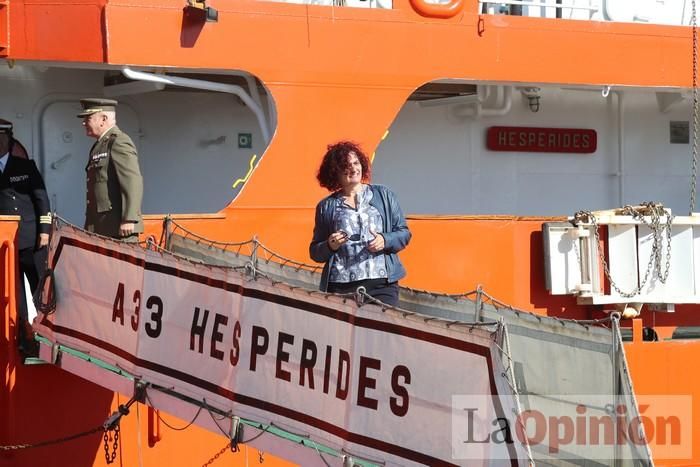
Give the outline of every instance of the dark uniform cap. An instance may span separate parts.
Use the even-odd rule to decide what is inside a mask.
[[[118,102],[115,100],[100,98],[87,98],[85,99],[81,99],[80,103],[82,107],[82,112],[77,115],[78,118],[83,118],[98,112],[111,111],[115,111],[117,106]]]
[[[2,119],[0,119],[0,134],[6,134],[10,135],[12,134],[13,124],[9,121]]]

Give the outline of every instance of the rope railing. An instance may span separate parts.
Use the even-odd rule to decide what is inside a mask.
[[[475,289],[460,293],[444,293],[402,286],[399,288],[405,293],[452,300],[458,303],[465,301],[478,305],[478,303],[492,305],[496,310],[505,309],[520,314],[530,315],[540,320],[552,319],[564,325],[569,324],[577,324],[584,327],[605,325],[610,321],[609,317],[600,319],[582,320],[550,317],[539,315],[530,311],[517,308],[496,298],[487,292],[480,285]],[[296,271],[302,270],[312,273],[319,273],[323,266],[305,263],[284,256],[267,247],[255,237],[249,240],[241,242],[225,242],[211,241],[171,220],[170,225],[174,226],[172,234],[178,230],[186,232],[188,236],[198,239],[200,243],[217,247],[221,245],[252,245],[257,244],[257,249],[251,251],[251,257],[253,261],[260,260],[260,255],[253,257],[253,252],[262,252],[265,263],[274,262],[279,264],[280,268],[290,268]],[[392,308],[398,310],[406,316],[420,313],[398,307],[392,307],[364,293],[368,297],[367,302],[375,304],[381,307],[383,311]],[[477,326],[481,325],[479,319],[472,323],[459,320],[451,320],[429,316],[430,321],[436,320],[455,325]],[[276,279],[268,275],[256,270],[256,274],[269,280],[275,286],[285,281]],[[292,289],[301,289],[313,292],[319,292],[315,289],[308,289],[304,287],[287,284]],[[321,292],[318,293],[331,296],[336,295],[343,296],[343,294],[325,294]],[[348,295],[355,296],[354,292]],[[494,324],[489,322],[485,325]]]
[[[273,261],[278,263],[282,266],[292,267],[298,271],[303,270],[315,273],[320,273],[322,269],[322,266],[309,264],[285,257],[273,251],[260,242],[258,240],[259,250],[261,250],[267,255],[264,259],[266,263]]]
[[[253,239],[240,242],[226,242],[208,239],[171,220],[169,224],[174,227],[170,233],[172,234],[181,231],[184,235],[181,236],[188,239],[194,239],[195,242],[203,244],[236,254],[237,256],[243,254],[242,251],[244,247],[251,247],[251,252],[248,256],[252,255],[252,249],[257,240]],[[231,248],[235,249],[235,251],[229,250]]]
[[[277,279],[257,269],[261,251],[263,260],[267,264],[273,262],[283,269],[288,269],[292,272],[305,271],[316,275],[322,266],[309,264],[286,257],[267,247],[255,237],[249,240],[238,242],[230,242],[212,241],[171,220],[166,224],[173,227],[169,234],[183,231],[187,238],[194,239],[199,243],[232,253],[238,257],[243,256],[251,260],[243,266],[228,266],[229,269],[248,272],[253,278],[262,277],[269,281],[274,287],[283,284],[291,290],[302,290],[310,294],[318,294],[325,297],[340,296],[347,299],[348,295],[327,293],[317,290],[314,285],[302,286],[291,284],[281,279]],[[449,294],[401,286],[400,288],[405,294],[435,298],[448,299],[458,303],[465,301],[476,307],[475,322],[430,316],[424,316],[425,320],[440,322],[450,326],[462,326],[471,327],[492,325],[496,322],[483,322],[481,318],[481,308],[484,304],[491,305],[497,313],[501,309],[509,310],[517,315],[522,314],[531,316],[539,320],[554,320],[562,325],[575,324],[588,328],[590,326],[604,326],[610,321],[609,317],[600,319],[582,320],[543,316],[523,309],[519,309],[496,298],[484,290],[481,286],[463,293]],[[193,265],[215,268],[220,267],[169,249],[152,242],[148,242],[152,250],[169,255]],[[367,303],[378,305],[384,311],[391,309],[398,311],[404,317],[422,314],[402,307],[390,306],[370,296],[366,292],[362,294]],[[117,240],[101,236],[72,225],[55,214],[54,223],[68,225],[85,234],[107,240],[117,242]],[[244,247],[249,247],[250,254],[246,254],[242,251]],[[50,298],[51,304],[55,306],[54,293]],[[349,293],[354,299],[358,292]],[[41,303],[41,296],[37,296],[37,302]],[[235,251],[224,249],[234,247]],[[53,274],[49,269],[46,274]],[[47,309],[44,302],[42,308]]]
[[[523,413],[520,401],[520,392],[515,378],[514,363],[511,354],[511,348],[507,324],[503,322],[502,332],[503,336],[502,341],[504,345],[504,350],[502,353],[507,359],[509,363],[506,372],[507,373],[506,380],[510,385],[514,395],[516,410],[519,415]],[[530,465],[534,466],[535,465],[529,441],[528,439],[525,445]],[[526,428],[521,416],[516,418],[521,430],[525,433]]]
[[[284,256],[274,251],[261,242],[255,237],[249,240],[238,242],[226,242],[211,240],[191,231],[183,226],[171,220],[170,225],[175,226],[170,234],[176,234],[180,231],[184,232],[183,238],[193,238],[196,242],[229,252],[231,247],[235,247],[234,255],[238,256],[242,255],[253,257],[255,252],[260,252],[265,253],[261,256],[257,257],[263,259],[266,263],[275,262],[283,266],[289,266],[299,270],[305,270],[316,273],[322,269],[322,266],[301,262]],[[246,254],[241,252],[244,247],[250,247],[250,253]]]

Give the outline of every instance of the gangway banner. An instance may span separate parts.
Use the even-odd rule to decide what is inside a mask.
[[[54,313],[36,318],[35,330],[53,342],[75,348],[179,396],[170,398],[149,390],[148,403],[186,419],[185,400],[204,402],[210,408],[301,434],[318,443],[385,465],[490,465],[491,460],[512,465],[526,465],[527,455],[515,437],[515,401],[506,380],[494,329],[457,325],[367,304],[358,307],[354,299],[327,295],[253,277],[247,271],[196,264],[176,256],[94,236],[68,226],[60,226],[52,237],[50,258],[53,267],[57,305]],[[454,402],[456,396],[487,396],[487,408],[500,423],[471,425],[469,435],[480,441],[465,451],[463,435],[455,426],[467,415]],[[66,369],[115,391],[129,391],[129,385],[64,359],[60,363]],[[268,434],[260,438],[268,452],[283,456],[300,450],[283,446],[292,443]],[[200,417],[194,422],[213,429],[209,415]],[[306,448],[305,455],[318,459],[318,454]]]

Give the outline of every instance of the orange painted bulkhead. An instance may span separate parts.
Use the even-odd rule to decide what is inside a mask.
[[[464,0],[454,17],[436,18],[421,16],[407,0],[395,0],[393,10],[371,10],[242,0],[209,4],[219,10],[219,22],[193,25],[182,19],[184,1],[46,1],[10,0],[10,14],[0,32],[9,31],[8,46],[0,50],[10,60],[61,62],[64,66],[127,65],[150,71],[187,69],[244,70],[260,78],[274,98],[279,122],[272,141],[240,195],[218,217],[180,216],[178,223],[213,240],[240,241],[256,235],[267,246],[285,256],[307,262],[315,203],[325,194],[315,183],[315,171],[326,143],[342,138],[356,139],[372,153],[411,92],[424,83],[447,77],[478,81],[688,88],[691,84],[691,29],[679,27],[478,15],[476,0]],[[559,317],[589,319],[603,316],[602,308],[578,306],[572,297],[552,297],[545,291],[541,223],[552,219],[506,217],[437,217],[407,213],[414,239],[402,256],[409,273],[403,285],[451,293],[466,292],[482,285],[489,294],[518,308]],[[14,295],[5,293],[2,297],[3,326],[1,363],[3,370],[1,444],[29,443],[79,432],[101,424],[124,398],[49,366],[22,366],[13,348]],[[139,422],[134,411],[122,423],[121,465],[137,465],[141,455],[145,465],[202,465],[226,443],[223,437],[192,427],[182,433],[161,426],[162,440],[148,448],[148,410],[140,405]],[[700,395],[697,378],[682,378],[682,363],[700,359],[700,345],[697,341],[630,344],[627,348],[635,388],[639,393]],[[104,465],[101,436],[95,435],[53,447],[0,455],[0,465]],[[674,314],[643,313],[644,325],[656,325],[666,335],[676,326],[700,325],[697,306],[678,306]],[[8,263],[13,253],[16,221],[0,220],[0,237],[7,281],[14,281],[15,266]],[[227,463],[257,462],[257,452],[228,454]],[[147,222],[147,232],[160,239],[161,221],[154,215]],[[700,451],[691,459],[679,460],[675,465],[700,464]],[[700,430],[695,430],[692,443],[700,447]],[[266,465],[285,465],[266,456]],[[185,423],[169,417],[176,427]]]

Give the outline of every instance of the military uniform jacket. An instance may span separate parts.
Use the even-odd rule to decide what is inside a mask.
[[[127,221],[136,222],[134,232],[143,232],[143,225],[141,209],[143,194],[143,182],[139,166],[136,148],[129,136],[115,126],[98,139],[92,148],[86,169],[87,174],[86,229],[102,235],[118,238],[120,224]]]
[[[50,204],[43,180],[33,160],[9,156],[4,170],[0,175],[0,214],[7,215],[19,215],[21,219],[18,236],[19,249],[32,248],[36,246],[38,233],[49,233],[51,226]]]

